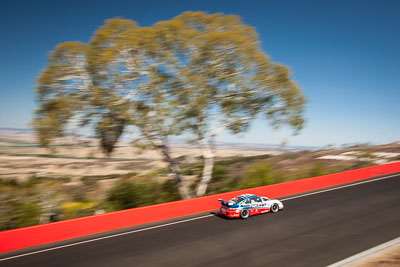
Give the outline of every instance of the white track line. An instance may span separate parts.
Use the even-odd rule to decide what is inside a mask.
[[[374,257],[374,253],[375,254],[386,249],[394,246],[400,244],[400,237],[397,238],[392,240],[372,248],[345,259],[330,265],[327,267],[342,267],[351,266],[357,262],[363,260],[367,257]]]
[[[0,262],[12,259],[26,256],[40,253],[59,249],[73,246],[88,243],[111,238],[125,235],[144,231],[159,228],[182,223],[196,220],[214,216],[213,214],[209,214],[211,215],[206,215],[188,219],[159,225],[131,231],[126,232],[87,240],[69,244],[55,247],[36,251],[0,259]],[[305,194],[292,197],[281,199],[281,201],[285,201],[293,199],[307,196],[321,193],[340,189],[357,185],[376,181],[386,179],[393,177],[398,176],[398,174],[392,175],[378,178],[360,182],[342,186],[328,189],[310,193]]]
[[[183,220],[164,224],[150,227],[131,231],[126,232],[117,234],[115,234],[103,237],[96,238],[65,245],[55,247],[41,250],[23,254],[9,257],[7,258],[0,259],[0,261],[3,261],[15,258],[17,258],[30,255],[49,251],[68,247],[96,241],[125,235],[138,232],[159,228],[167,226],[186,222],[201,219],[208,217],[215,216],[212,214],[208,215],[197,217]]]

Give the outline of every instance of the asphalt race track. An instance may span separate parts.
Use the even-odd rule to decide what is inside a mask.
[[[326,266],[400,236],[400,174],[394,177],[283,201],[285,205],[284,211],[275,214],[269,213],[251,217],[247,220],[233,219],[229,220],[215,216],[211,216],[199,219],[86,243],[0,261],[0,266],[59,266],[109,266],[113,267],[122,266],[290,266]],[[0,258],[5,258],[16,254],[4,253]],[[27,251],[19,251],[20,255]]]

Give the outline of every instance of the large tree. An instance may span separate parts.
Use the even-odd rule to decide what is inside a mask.
[[[155,40],[160,47],[160,53],[158,61],[163,63],[163,71],[173,78],[180,87],[175,93],[178,94],[180,114],[186,130],[190,130],[195,136],[196,141],[201,149],[204,164],[202,176],[196,190],[197,196],[205,195],[208,184],[212,177],[215,153],[214,139],[224,128],[235,134],[246,131],[259,113],[275,127],[285,124],[291,126],[297,132],[302,128],[304,123],[303,114],[305,99],[297,85],[290,78],[290,73],[287,67],[270,61],[267,55],[261,50],[257,34],[253,28],[242,23],[237,16],[218,14],[209,15],[203,12],[186,12],[171,20],[158,23],[154,26],[155,34]]]
[[[39,77],[37,89],[40,106],[34,124],[42,143],[48,146],[50,138],[62,134],[69,120],[78,116],[83,124],[94,126],[106,153],[110,153],[127,125],[134,125],[137,131],[135,142],[139,147],[159,149],[172,172],[182,198],[190,198],[192,194],[181,178],[179,167],[171,155],[170,136],[190,132],[201,149],[204,163],[203,175],[196,190],[198,196],[204,195],[212,175],[215,154],[214,139],[222,130],[227,129],[235,134],[247,130],[257,115],[261,114],[275,126],[286,124],[298,131],[303,127],[303,111],[305,100],[298,87],[291,79],[287,68],[279,64],[270,62],[266,54],[261,50],[257,34],[253,28],[242,23],[238,17],[219,14],[209,15],[203,12],[186,12],[170,20],[160,22],[149,28],[138,27],[133,21],[118,19],[108,20],[94,35],[88,45],[76,42],[62,44],[50,55],[50,64]]]

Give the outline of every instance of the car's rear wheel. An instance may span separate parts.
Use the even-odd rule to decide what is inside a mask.
[[[273,204],[271,208],[271,212],[275,213],[279,211],[279,207],[278,204],[274,203],[276,204]]]
[[[249,210],[245,209],[243,209],[240,214],[240,217],[243,219],[247,219],[249,216],[250,215]]]

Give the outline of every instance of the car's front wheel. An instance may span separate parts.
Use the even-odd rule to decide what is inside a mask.
[[[245,209],[243,209],[240,214],[240,217],[243,219],[247,219],[249,216],[250,215],[249,210]]]
[[[271,208],[271,212],[275,213],[279,211],[279,207],[278,204],[274,203],[276,204],[273,204]]]

